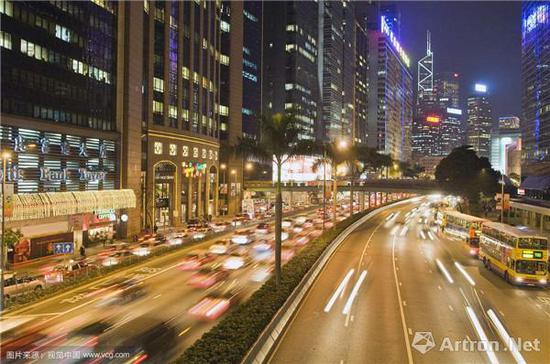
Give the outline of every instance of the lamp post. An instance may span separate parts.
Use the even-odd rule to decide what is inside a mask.
[[[323,197],[322,195],[323,201],[323,223],[322,228],[323,232],[325,231],[326,211],[326,145],[323,144]]]
[[[502,176],[501,179],[500,183],[501,185],[501,211],[500,222],[503,223],[504,215],[504,184],[505,184],[504,180],[504,176]]]
[[[225,175],[227,166],[225,163],[221,163],[220,166],[221,173],[222,177],[222,189],[226,182],[226,177]],[[224,200],[225,200],[225,204],[227,207],[228,201],[228,189],[226,185],[226,192]],[[219,194],[219,191],[218,192]]]
[[[4,308],[4,284],[5,262],[4,256],[5,254],[5,184],[6,178],[7,162],[11,156],[7,151],[2,154],[2,165],[3,169],[2,178],[2,215],[1,230],[0,253],[0,312],[3,312]]]

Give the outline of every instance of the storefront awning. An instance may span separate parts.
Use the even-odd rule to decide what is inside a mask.
[[[87,213],[103,210],[113,209],[136,208],[136,198],[133,190],[127,189],[121,189],[119,190],[85,191],[67,192],[57,192],[41,193],[19,194],[14,195],[13,206],[13,216],[5,219],[8,221],[17,221],[33,219],[38,219]]]

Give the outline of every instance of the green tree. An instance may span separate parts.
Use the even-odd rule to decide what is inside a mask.
[[[435,175],[436,179],[447,192],[461,196],[469,201],[471,213],[480,214],[480,198],[481,194],[492,195],[498,191],[498,185],[500,173],[492,169],[490,163],[486,157],[478,157],[472,147],[467,145],[456,148],[446,157],[440,162],[436,168]]]
[[[4,244],[5,246],[4,250],[4,254],[2,257],[2,263],[1,267],[6,267],[5,262],[6,264],[7,250],[6,248],[14,249],[15,246],[23,236],[23,235],[19,229],[6,228],[4,232]]]
[[[310,142],[300,138],[304,133],[297,120],[293,111],[288,111],[284,113],[278,113],[267,116],[262,116],[261,121],[261,132],[259,140],[247,137],[240,139],[235,150],[236,153],[245,158],[253,157],[262,162],[273,162],[277,168],[276,183],[275,224],[275,275],[277,286],[280,287],[281,281],[281,243],[282,221],[282,195],[281,180],[282,166],[291,158],[297,155],[307,155],[313,153],[314,145]]]

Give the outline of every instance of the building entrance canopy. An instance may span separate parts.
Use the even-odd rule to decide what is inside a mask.
[[[10,221],[18,221],[34,219],[41,219],[62,216],[66,216],[85,213],[90,213],[103,210],[132,208],[136,208],[136,198],[133,190],[127,189],[114,190],[86,191],[15,194],[13,200],[13,215],[5,220]]]

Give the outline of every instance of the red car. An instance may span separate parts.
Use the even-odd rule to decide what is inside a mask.
[[[195,305],[189,309],[189,314],[190,314],[200,320],[215,320],[229,310],[231,307],[239,302],[241,297],[239,292],[230,292],[221,293],[221,292],[210,294],[202,299]]]
[[[206,288],[210,287],[219,282],[227,278],[230,272],[222,269],[203,268],[189,278],[188,285],[197,288]]]
[[[216,259],[216,255],[208,253],[203,254],[195,253],[188,253],[182,262],[179,266],[178,269],[185,271],[198,270],[203,265],[212,261]]]

